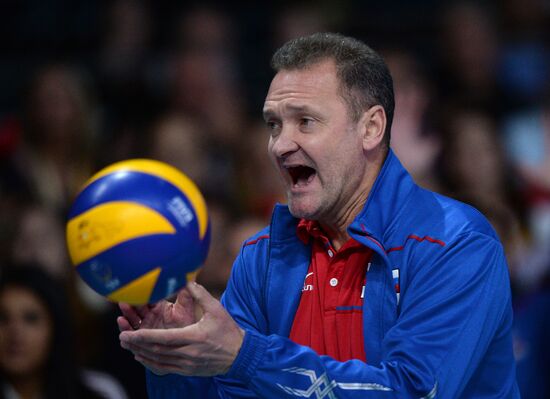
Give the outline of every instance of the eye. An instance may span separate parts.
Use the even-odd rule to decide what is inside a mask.
[[[39,323],[42,318],[40,314],[38,312],[32,311],[28,311],[24,313],[23,318],[26,324],[29,325],[35,325]]]
[[[300,125],[303,127],[307,128],[311,128],[314,124],[315,120],[311,118],[305,117],[304,117],[300,119]]]
[[[281,125],[280,122],[272,120],[268,120],[267,122],[266,120],[266,125],[271,134],[273,134],[273,132],[278,131],[281,129]]]

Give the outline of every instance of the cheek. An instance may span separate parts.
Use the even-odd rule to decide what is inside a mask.
[[[268,155],[269,161],[271,165],[277,169],[278,169],[278,164],[277,159],[270,150],[267,155]]]
[[[364,157],[361,148],[358,146],[351,146],[340,146],[338,151],[332,151],[326,154],[323,160],[323,170],[326,175],[330,175],[339,180],[347,179],[348,180],[360,174],[359,172],[364,168]]]
[[[4,330],[0,329],[0,368],[13,375],[25,375],[41,369],[46,365],[50,353],[52,336],[49,330],[34,325],[32,328],[19,329],[14,337],[13,331],[8,332]]]
[[[282,171],[279,165],[279,162],[277,158],[272,149],[271,142],[269,143],[267,154],[269,162],[262,161],[262,164],[269,168],[268,174],[261,178],[266,180],[263,181],[267,181],[269,180],[268,176],[273,176],[278,184],[282,182],[284,183],[287,177],[285,174],[287,173]],[[258,173],[257,169],[254,173]],[[265,161],[265,154],[264,159]]]
[[[53,338],[51,328],[49,325],[44,325],[39,327],[32,330],[32,334],[31,338],[32,340],[32,344],[37,355],[37,360],[43,360],[45,361],[51,348]]]
[[[26,367],[30,370],[42,367],[47,361],[51,348],[53,338],[51,328],[48,324],[42,324],[38,326],[34,326],[26,331],[26,338],[28,349],[26,363]]]
[[[272,164],[276,165],[276,158],[273,151],[273,142],[272,138],[270,138],[267,147],[267,154]]]

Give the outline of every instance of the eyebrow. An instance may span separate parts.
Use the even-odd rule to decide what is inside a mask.
[[[312,108],[306,105],[288,105],[284,107],[294,113],[313,112]],[[268,108],[263,111],[263,116],[264,120],[266,120],[276,115],[274,111]]]
[[[268,109],[264,110],[263,111],[263,118],[267,123],[267,120],[274,116],[275,114],[272,110]]]

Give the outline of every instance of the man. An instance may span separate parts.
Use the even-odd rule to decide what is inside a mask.
[[[265,101],[264,116],[270,131],[269,152],[286,185],[288,206],[276,206],[270,226],[245,242],[235,264],[221,304],[194,282],[180,292],[174,305],[164,301],[154,306],[137,308],[121,305],[124,316],[119,318],[121,344],[146,366],[150,397],[367,398],[518,398],[510,332],[512,318],[508,277],[502,246],[486,220],[473,208],[417,187],[389,148],[391,121],[394,107],[392,81],[382,58],[360,41],[334,34],[317,34],[287,42],[271,60],[276,72]],[[200,308],[203,317],[195,316],[193,306]]]

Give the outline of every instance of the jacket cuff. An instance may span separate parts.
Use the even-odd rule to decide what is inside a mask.
[[[176,374],[157,375],[145,368],[146,377],[147,389],[149,396],[152,396],[161,394],[167,394],[176,391],[181,382],[182,377]]]
[[[268,347],[268,338],[254,331],[246,330],[242,346],[238,354],[229,371],[225,376],[232,379],[238,380],[245,384],[249,382],[255,373],[258,365]]]

